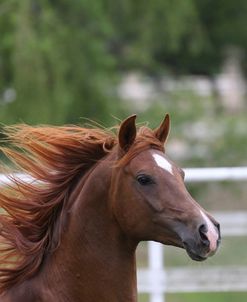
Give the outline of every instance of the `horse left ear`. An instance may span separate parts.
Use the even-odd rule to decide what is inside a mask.
[[[170,129],[170,118],[168,114],[167,113],[163,121],[158,128],[154,130],[154,133],[157,139],[158,139],[164,144],[166,141],[168,137]]]
[[[126,152],[127,152],[130,147],[133,143],[136,137],[136,124],[135,126],[136,115],[132,115],[126,119],[121,123],[118,135],[119,142],[120,148]]]

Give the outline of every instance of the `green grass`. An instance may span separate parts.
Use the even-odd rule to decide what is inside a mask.
[[[149,295],[147,294],[139,294],[138,297],[138,302],[149,302]]]
[[[228,293],[196,293],[176,294],[170,294],[166,295],[166,302],[210,302],[246,302],[247,300],[247,292],[245,293],[232,293],[226,292]],[[144,300],[140,300],[140,302],[147,302]]]
[[[167,294],[165,297],[165,301],[168,302],[246,302],[247,300],[247,292],[243,292],[239,293],[239,292],[234,293],[230,292],[226,292],[228,293],[189,293],[171,294]],[[149,302],[149,295],[147,294],[140,294],[138,298],[138,302]]]

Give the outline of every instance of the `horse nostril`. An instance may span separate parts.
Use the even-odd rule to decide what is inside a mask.
[[[201,240],[205,246],[209,247],[210,243],[210,242],[206,234],[208,230],[207,225],[203,224],[201,225],[200,225],[199,229],[199,233]]]

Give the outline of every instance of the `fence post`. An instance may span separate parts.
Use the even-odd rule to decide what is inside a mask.
[[[160,276],[160,272],[164,272],[165,269],[164,262],[163,246],[159,243],[150,241],[152,242],[148,242],[148,264],[149,270],[154,273],[152,273],[152,280],[149,281],[151,281],[152,291],[150,295],[150,302],[165,302],[165,294],[163,288],[164,288],[164,284],[160,284],[161,282]]]

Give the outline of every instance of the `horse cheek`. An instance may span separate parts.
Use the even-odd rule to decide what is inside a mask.
[[[134,194],[133,192],[130,192],[130,185],[122,185],[121,187],[122,191],[121,198],[116,202],[115,213],[116,218],[119,224],[121,229],[127,237],[134,239],[138,241],[145,240],[148,232],[149,233],[152,223],[150,219],[149,206],[143,206],[143,201],[138,194]],[[126,194],[127,191],[130,194]]]

